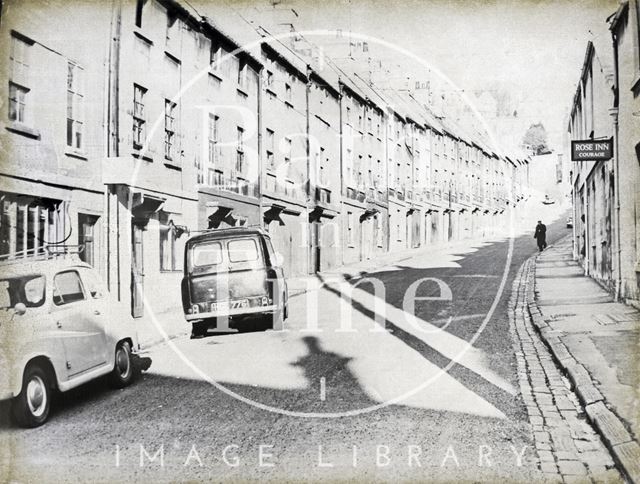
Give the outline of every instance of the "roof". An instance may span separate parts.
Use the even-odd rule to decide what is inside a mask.
[[[321,76],[317,71],[312,69],[309,76],[311,81],[324,88],[329,92],[335,97],[340,98],[339,83],[336,76],[336,79],[333,83],[329,76],[326,76],[326,73],[332,70],[324,70]]]
[[[0,263],[0,272],[4,278],[36,273],[45,275],[57,272],[63,270],[77,267],[92,268],[92,266],[82,261],[75,255],[48,257],[50,258],[34,256],[25,258],[7,260]]]
[[[274,60],[283,66],[289,71],[294,73],[306,83],[307,77],[307,65],[289,51],[276,40],[267,38],[261,45],[263,53],[269,58]]]
[[[620,22],[624,17],[627,12],[628,8],[628,1],[626,0],[621,2],[617,10],[610,18],[610,27],[609,27],[611,31],[617,30]]]
[[[239,49],[238,56],[243,57],[248,61],[252,63],[257,70],[261,65],[259,50],[260,50],[259,41],[262,37],[239,13],[235,12],[231,15],[226,11],[219,10],[222,7],[214,2],[207,2],[206,8],[202,8],[200,16],[200,23],[202,30],[206,33],[223,41],[228,46],[233,47],[233,50]],[[252,48],[246,48],[249,44]]]
[[[582,84],[585,80],[589,72],[594,70],[592,68],[596,62],[602,71],[605,81],[612,90],[614,87],[614,67],[612,48],[600,37],[588,41],[578,83],[573,98],[571,109],[571,118],[573,117],[576,107],[579,103]],[[569,121],[569,130],[571,123],[571,119]]]
[[[203,233],[191,237],[187,240],[187,244],[192,244],[204,240],[223,238],[241,235],[255,235],[268,236],[262,229],[255,227],[231,227],[229,228],[208,230]]]

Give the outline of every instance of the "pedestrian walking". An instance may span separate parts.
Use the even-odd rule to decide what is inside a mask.
[[[543,224],[542,221],[538,221],[535,230],[534,237],[537,241],[538,246],[540,252],[547,247],[546,238],[546,225]]]

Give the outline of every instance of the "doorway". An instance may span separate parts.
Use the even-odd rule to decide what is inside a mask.
[[[132,222],[132,249],[131,272],[131,313],[134,318],[138,318],[144,316],[144,286],[143,241],[144,225],[140,223]]]

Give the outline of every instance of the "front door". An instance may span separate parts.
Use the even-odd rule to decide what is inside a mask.
[[[144,228],[142,224],[133,223],[132,228],[132,240],[131,283],[131,309],[133,317],[142,317],[144,313],[144,276],[143,253],[143,234]]]

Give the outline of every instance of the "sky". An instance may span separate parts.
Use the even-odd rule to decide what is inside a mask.
[[[293,23],[297,31],[324,29],[348,31],[381,39],[407,49],[444,74],[460,89],[470,94],[475,91],[499,88],[507,89],[515,101],[520,126],[543,122],[548,132],[551,145],[557,150],[561,149],[567,116],[579,77],[588,41],[597,38],[607,47],[610,35],[606,20],[617,8],[617,0],[467,0],[389,0],[385,1],[373,0],[253,0],[243,1],[219,0],[217,7],[224,6],[270,24]],[[411,61],[399,54],[391,54],[372,45],[369,52],[380,58],[401,76],[410,69]]]

